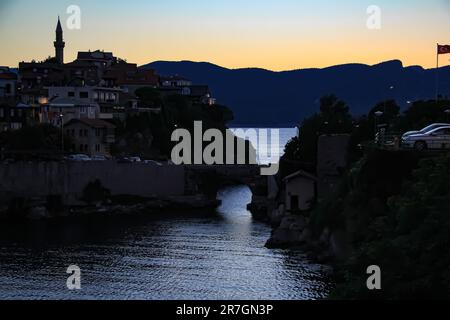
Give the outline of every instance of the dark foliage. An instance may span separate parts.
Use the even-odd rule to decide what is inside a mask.
[[[98,179],[94,181],[89,183],[83,190],[83,197],[82,199],[88,203],[91,204],[98,202],[103,202],[110,198],[111,194],[110,190],[106,189],[102,184],[100,180],[98,180]]]
[[[372,180],[361,170],[356,176],[362,181],[349,190],[343,198],[346,205],[341,212],[362,210],[353,217],[341,217],[348,227],[352,218],[362,222],[354,231],[347,229],[353,237],[355,250],[351,258],[339,268],[339,284],[333,296],[337,298],[354,298],[423,299],[450,298],[450,254],[448,250],[450,242],[450,186],[448,182],[450,178],[450,154],[437,158],[422,159],[410,178],[403,173],[410,170],[400,162],[391,164],[392,171],[384,177],[377,177],[377,181],[384,181],[389,189],[382,191],[375,187],[364,190],[364,184],[369,185]],[[379,265],[382,272],[382,290],[374,292],[367,290],[366,283],[367,275],[365,271],[369,265]],[[369,205],[374,203],[375,198],[380,205],[378,211]],[[368,160],[374,161],[377,159],[369,157]],[[360,196],[355,196],[356,191]]]
[[[64,140],[64,150],[65,152],[69,151],[72,142],[71,138],[64,134],[62,138],[61,129],[48,124],[43,124],[35,126],[26,126],[19,130],[0,133],[0,144],[4,152],[42,153],[48,153],[61,152],[62,144],[62,139]]]

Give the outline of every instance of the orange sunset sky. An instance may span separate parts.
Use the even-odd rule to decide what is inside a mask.
[[[80,0],[0,0],[0,65],[15,67],[20,61],[39,60],[54,54],[53,42],[57,16],[61,16],[66,44],[65,61],[72,61],[76,56],[77,51],[101,49],[114,52],[117,56],[142,65],[156,60],[183,60],[206,61],[230,68],[257,67],[280,71],[302,68],[320,67],[353,62],[372,64],[391,59],[400,59],[407,65],[421,65],[427,68],[436,67],[436,43],[450,44],[450,1],[446,0],[371,0],[347,0],[343,1],[319,0],[310,1],[296,0],[191,0],[130,0],[126,1]],[[65,24],[69,16],[66,12],[68,5],[78,5],[81,10],[81,30],[69,30]],[[365,24],[369,16],[366,11],[369,5],[377,5],[381,10],[381,30],[369,30]],[[441,65],[449,65],[449,55],[441,57]]]

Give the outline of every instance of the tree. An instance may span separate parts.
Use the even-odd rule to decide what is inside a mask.
[[[353,121],[352,117],[349,113],[349,108],[344,102],[333,95],[328,95],[320,98],[320,112],[317,113],[305,119],[300,126],[300,133],[299,138],[291,141],[285,151],[286,150],[285,159],[304,161],[302,162],[316,163],[317,157],[317,152],[318,136],[325,134],[334,134],[351,133],[353,129]]]
[[[145,87],[143,88],[139,88],[135,93],[136,95],[140,100],[143,104],[149,107],[161,107],[162,105],[162,100],[160,92],[156,89],[149,87]]]
[[[430,124],[435,123],[445,122],[446,123],[450,122],[450,117],[446,114],[446,110],[450,109],[450,100],[443,100],[437,101],[431,100],[433,101],[416,101],[405,111],[404,116],[400,124],[400,128],[404,130],[417,130],[421,129]]]
[[[52,151],[61,151],[61,129],[49,124],[41,124],[36,126],[25,126],[19,130],[2,133],[2,139],[1,139],[6,150],[13,151],[45,152]],[[70,151],[70,147],[72,144],[71,138],[66,135],[63,136],[65,151]]]
[[[402,176],[402,185],[397,192],[392,188],[391,183],[385,183],[383,188],[370,188],[361,192],[361,185],[356,186],[342,195],[345,205],[339,212],[341,224],[358,226],[350,237],[354,239],[353,246],[355,250],[350,258],[338,267],[338,285],[333,295],[337,298],[362,299],[372,298],[405,299],[450,299],[450,253],[448,249],[450,242],[450,188],[448,182],[450,178],[450,154],[440,157],[421,160],[411,175],[403,174],[399,176],[397,172],[404,171],[405,161],[394,163],[390,160],[391,172],[385,179]],[[364,269],[373,264],[381,266],[383,283],[381,291],[370,292],[365,285],[366,276]],[[370,186],[373,180],[365,178],[360,170],[356,180]],[[367,160],[380,167],[379,159],[369,155]],[[380,210],[374,210],[374,198],[381,202]],[[386,153],[387,159],[398,156],[394,153]],[[369,174],[378,176],[380,171],[370,171]],[[379,197],[380,192],[385,195],[390,197]],[[356,225],[351,219],[359,221]],[[386,187],[393,189],[385,191]],[[377,179],[376,184],[382,183]]]
[[[97,180],[94,181],[87,184],[83,190],[83,198],[81,198],[89,204],[93,204],[96,202],[102,202],[107,200],[111,195],[111,194],[110,190],[106,188],[102,185],[101,181],[97,179]]]
[[[379,103],[373,108],[371,110],[368,115],[369,118],[372,123],[374,123],[376,117],[378,117],[374,114],[377,112],[382,112],[382,115],[378,118],[379,123],[391,124],[391,126],[395,124],[394,123],[398,118],[400,115],[400,108],[395,101],[396,100],[387,100],[389,101],[384,101]]]

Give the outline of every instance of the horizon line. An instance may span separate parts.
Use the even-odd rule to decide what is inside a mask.
[[[296,71],[307,70],[323,70],[335,67],[351,65],[357,65],[373,67],[383,64],[389,63],[400,62],[402,68],[420,67],[424,70],[434,70],[438,68],[432,67],[428,68],[423,66],[419,64],[405,65],[401,59],[395,59],[383,60],[379,62],[372,64],[360,62],[352,62],[342,63],[320,67],[309,67],[297,68],[281,70],[275,70],[262,67],[253,66],[245,67],[239,67],[235,68],[231,67],[227,67],[210,61],[192,60],[187,59],[177,60],[170,60],[160,59],[149,62],[141,65],[138,63],[130,62],[125,58],[116,57],[122,59],[128,63],[132,63],[136,64],[140,68],[145,67],[151,64],[162,62],[163,63],[183,63],[183,62],[199,64],[208,64],[219,68],[228,70],[232,71],[243,70],[258,70],[276,73],[292,72]],[[20,61],[17,66],[12,66],[4,65],[0,64],[0,67],[6,67],[12,69],[18,69],[21,62],[33,62],[31,61]],[[447,68],[450,67],[448,64],[444,66],[439,66],[438,70],[439,69]],[[35,61],[38,63],[43,61]]]

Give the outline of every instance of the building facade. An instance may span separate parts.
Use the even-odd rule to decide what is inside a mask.
[[[9,67],[0,67],[0,99],[3,98],[13,98],[16,96],[17,84],[18,77],[16,73],[12,72]]]
[[[72,152],[86,154],[90,156],[94,156],[98,155],[109,156],[111,151],[111,146],[115,141],[115,126],[108,122],[98,119],[89,119],[83,118],[81,119],[73,119],[64,125],[64,129],[67,136],[71,138],[73,142],[71,149]]]
[[[38,122],[38,119],[36,114],[36,110],[28,105],[22,104],[21,103],[17,104],[0,103],[0,131],[18,130],[22,128],[26,125],[34,124]]]

